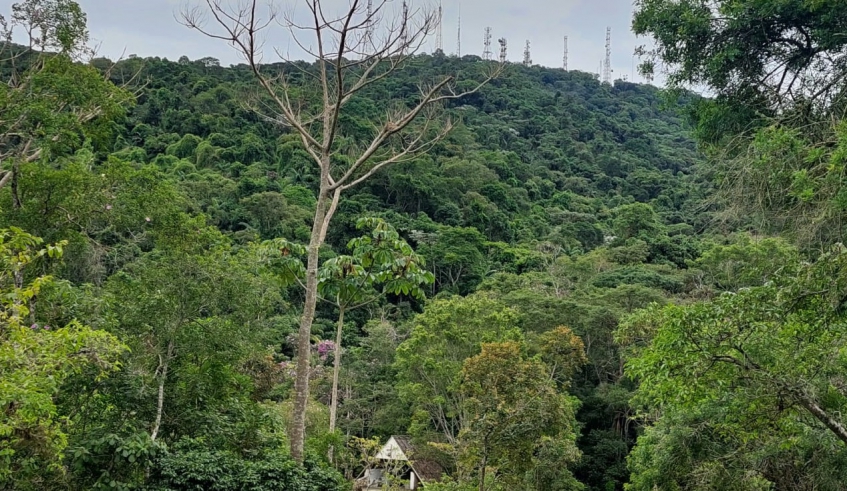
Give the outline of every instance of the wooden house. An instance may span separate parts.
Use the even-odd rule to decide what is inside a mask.
[[[427,482],[437,481],[441,479],[443,471],[442,467],[436,462],[417,455],[413,444],[408,436],[395,435],[391,437],[375,457],[379,463],[375,468],[369,469],[357,483],[356,489],[364,491],[380,491],[388,489],[405,489],[414,490],[424,488]]]

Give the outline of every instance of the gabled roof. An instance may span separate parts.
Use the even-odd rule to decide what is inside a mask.
[[[423,457],[416,456],[416,449],[410,437],[405,435],[393,435],[376,456],[377,459],[398,461],[408,461],[410,466],[420,480],[424,482],[431,481],[437,481],[441,479],[443,473],[443,469],[439,463],[434,460]]]
[[[409,461],[409,454],[413,453],[408,437],[400,436],[392,436],[377,454],[376,458],[381,460],[398,461]]]
[[[411,441],[411,437],[404,435],[396,435],[392,437],[407,457],[414,453],[414,446]]]
[[[411,462],[411,467],[420,480],[425,483],[435,481],[440,481],[444,472],[444,471],[440,464],[434,460],[424,459],[418,459]]]

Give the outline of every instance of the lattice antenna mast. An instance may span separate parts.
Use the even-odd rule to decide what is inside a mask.
[[[607,27],[606,32],[605,57],[603,64],[603,75],[602,79],[603,83],[612,84],[611,75],[612,71],[611,66],[611,27]]]
[[[406,52],[409,46],[409,14],[408,3],[404,0],[402,4],[402,22],[403,22],[400,41],[401,41],[401,48],[403,53],[407,53]]]
[[[443,52],[443,40],[442,33],[443,13],[441,1],[439,0],[437,15],[436,36],[436,52]]]
[[[530,41],[526,40],[524,55],[523,64],[528,67],[532,65],[532,61],[530,53]]]
[[[372,0],[367,0],[367,21],[368,23],[365,32],[365,37],[364,50],[367,54],[373,46],[373,39],[374,25],[375,23],[373,17],[373,5]]]
[[[459,1],[458,8],[458,17],[457,40],[457,49],[456,53],[459,58],[462,56],[461,45],[461,4]]]
[[[491,45],[491,27],[485,27],[484,44],[484,50],[482,54],[483,60],[491,60],[492,56]]]
[[[507,42],[505,38],[499,38],[498,42],[500,46],[500,63],[504,63],[506,62],[507,54]]]
[[[568,36],[564,36],[564,44],[563,65],[563,69],[568,72]]]
[[[631,60],[631,65],[632,81],[634,82],[636,81],[635,74],[635,59],[636,53],[634,50]]]

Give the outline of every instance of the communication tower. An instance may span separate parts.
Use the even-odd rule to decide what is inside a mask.
[[[373,34],[374,26],[373,11],[373,7],[372,0],[368,0],[367,5],[367,26],[365,32],[365,37],[364,50],[367,52],[373,45]]]
[[[564,44],[563,65],[563,69],[568,72],[568,36],[564,36]]]
[[[606,32],[605,57],[603,64],[603,71],[602,82],[605,83],[612,84],[611,75],[612,71],[611,66],[611,27],[607,27]]]
[[[436,52],[443,52],[442,21],[443,23],[443,13],[441,1],[439,1],[436,23]]]
[[[401,51],[405,54],[409,46],[409,36],[408,38],[409,30],[409,14],[408,5],[406,0],[404,0],[402,4],[402,15],[401,38],[400,37],[401,45]]]
[[[491,47],[491,27],[485,27],[484,44],[484,50],[482,54],[483,60],[491,60],[492,56]]]
[[[498,42],[500,46],[500,63],[504,63],[506,62],[507,52],[507,42],[505,38],[499,38]]]
[[[636,82],[636,68],[635,59],[637,55],[637,47],[636,49],[633,53],[631,60],[631,78],[632,82]]]
[[[457,49],[456,51],[457,57],[461,58],[462,54],[461,53],[461,3],[458,3],[458,18],[457,41]]]
[[[523,64],[528,67],[532,65],[532,61],[530,53],[530,41],[526,40],[524,55]]]

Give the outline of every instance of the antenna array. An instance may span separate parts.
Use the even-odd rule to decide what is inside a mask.
[[[482,54],[482,60],[491,60],[492,56],[491,47],[491,27],[485,27],[484,44],[484,50]]]
[[[442,33],[443,13],[441,1],[439,0],[436,23],[436,52],[443,52],[443,40]]]
[[[405,54],[409,46],[409,11],[407,2],[404,0],[402,4],[402,11],[401,42],[401,50]]]
[[[607,27],[606,30],[605,58],[603,64],[603,69],[602,82],[605,83],[611,84],[611,71],[612,73],[611,64],[611,27]]]
[[[461,2],[458,5],[458,18],[457,41],[457,49],[456,53],[457,57],[462,57],[461,48]]]
[[[373,45],[373,33],[374,29],[373,8],[372,0],[368,0],[367,5],[367,25],[365,33],[364,51],[369,52]]]
[[[605,40],[605,56],[600,61],[596,76],[602,83],[611,84],[613,73],[611,62],[612,49],[611,42],[611,27],[606,27]],[[435,24],[436,30],[435,53],[443,53],[443,31],[444,13],[442,5],[443,0],[439,0]],[[488,61],[493,60],[495,55],[492,49],[492,27],[488,26],[484,30],[484,45],[482,53],[482,59]],[[456,50],[454,54],[458,57],[462,57],[462,33],[461,0],[457,0],[457,13]],[[569,36],[565,35],[563,39],[563,47],[562,68],[565,72],[569,70]],[[499,61],[504,64],[507,60],[507,41],[505,37],[498,39],[499,47]],[[522,63],[526,66],[532,66],[533,62],[531,55],[531,41],[526,40]],[[373,26],[369,25],[365,35],[367,44],[371,44],[373,33]],[[409,9],[408,0],[403,0],[403,17],[408,22]],[[401,35],[401,42],[405,48],[409,42],[408,33],[405,29]],[[635,70],[633,65],[632,76],[623,75],[623,80],[635,80]],[[372,15],[372,0],[367,0],[369,19]]]

